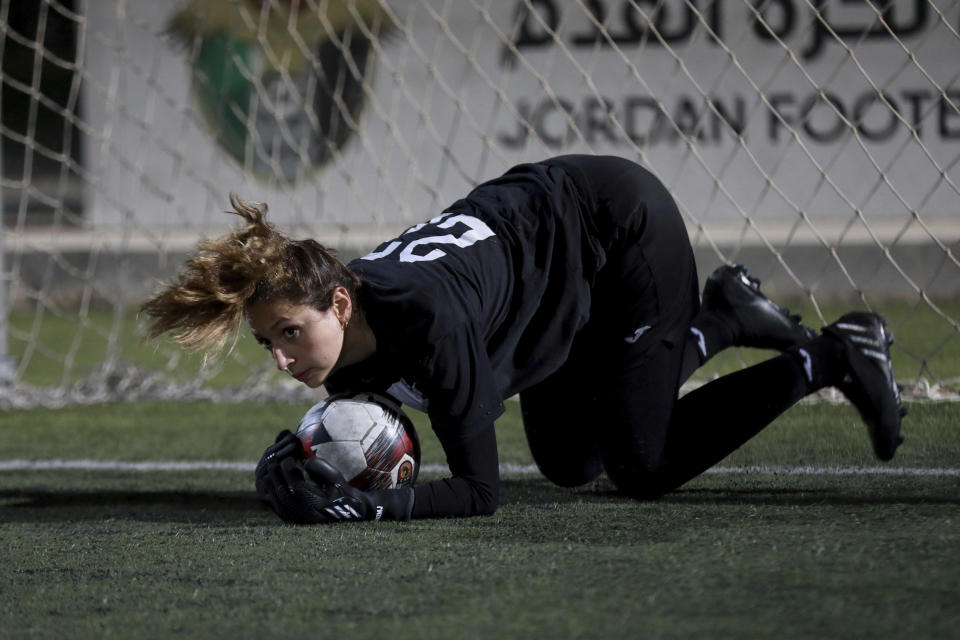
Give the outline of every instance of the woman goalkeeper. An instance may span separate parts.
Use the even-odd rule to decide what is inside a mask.
[[[563,486],[581,486],[605,472],[622,494],[638,499],[655,498],[682,485],[731,453],[803,397],[826,386],[837,386],[862,413],[877,457],[890,460],[900,442],[901,403],[889,358],[889,340],[880,316],[852,312],[816,335],[761,294],[758,282],[737,266],[722,266],[708,278],[701,299],[692,249],[677,207],[664,186],[649,171],[625,159],[602,156],[564,156],[519,166],[477,188],[436,216],[345,266],[315,240],[290,240],[265,221],[266,205],[231,199],[246,226],[222,238],[202,244],[178,277],[145,303],[153,338],[170,331],[181,344],[192,349],[217,349],[244,319],[280,368],[310,387],[382,392],[426,412],[446,455],[452,476],[410,488],[364,492],[351,488],[314,458],[301,463],[297,438],[285,430],[266,451],[257,469],[257,492],[284,519],[305,524],[346,519],[395,519],[490,514],[498,507],[499,469],[494,425],[506,398],[519,394],[524,426],[534,461],[548,480]],[[679,386],[712,355],[732,345],[777,349],[780,356],[712,381],[679,398]]]

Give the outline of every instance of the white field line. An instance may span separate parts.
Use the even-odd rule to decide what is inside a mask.
[[[0,461],[0,471],[43,470],[89,470],[150,472],[173,471],[214,471],[219,470],[253,472],[256,465],[250,462],[206,461],[151,461],[133,462],[89,460],[85,459],[73,460],[54,459],[37,460],[11,459]],[[939,468],[880,466],[752,466],[716,466],[707,470],[707,474],[755,474],[811,476],[877,475],[896,476],[960,476],[960,468]],[[539,473],[535,465],[501,464],[500,473],[530,475]],[[423,465],[421,470],[427,473],[442,473],[447,470],[446,466],[435,464]]]

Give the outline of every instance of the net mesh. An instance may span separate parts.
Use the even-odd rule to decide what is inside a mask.
[[[832,3],[818,0],[180,0],[161,4],[144,0],[40,0],[30,3],[0,0],[0,73],[3,219],[0,264],[0,406],[13,407],[153,398],[221,400],[300,397],[307,393],[273,372],[242,330],[231,356],[209,366],[164,342],[144,344],[136,306],[187,257],[198,240],[228,231],[227,193],[270,203],[273,220],[294,236],[315,237],[349,259],[412,224],[434,216],[474,185],[522,162],[565,153],[607,153],[642,161],[668,185],[686,219],[702,276],[720,263],[745,262],[770,296],[803,309],[807,323],[817,327],[851,306],[881,311],[890,316],[898,376],[911,392],[927,398],[955,398],[960,384],[960,264],[958,258],[960,179],[960,1],[899,0]],[[750,362],[752,356],[737,353],[730,367]]]

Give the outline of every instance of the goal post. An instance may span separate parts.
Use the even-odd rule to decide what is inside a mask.
[[[268,202],[273,221],[296,237],[313,236],[350,259],[408,226],[433,217],[476,184],[520,163],[568,153],[613,154],[642,162],[664,181],[679,204],[694,244],[701,279],[720,263],[744,262],[772,296],[803,308],[807,322],[818,327],[843,306],[892,311],[891,328],[910,339],[895,344],[896,371],[908,389],[931,397],[953,397],[960,389],[960,4],[957,0],[187,0],[40,0],[28,3],[0,0],[0,74],[4,204],[0,278],[0,329],[6,328],[6,354],[16,380],[0,389],[0,405],[17,406],[154,397],[238,398],[302,393],[268,371],[242,337],[230,359],[207,368],[165,343],[144,346],[136,308],[160,280],[171,276],[198,240],[228,231],[227,193]]]
[[[9,354],[8,350],[7,335],[8,313],[6,301],[7,277],[5,266],[6,262],[4,258],[5,231],[2,219],[0,219],[0,386],[13,384],[14,378],[14,366],[13,359]],[[0,165],[0,203],[4,202],[3,195],[3,174],[2,165]],[[3,137],[0,135],[0,158],[3,158]]]

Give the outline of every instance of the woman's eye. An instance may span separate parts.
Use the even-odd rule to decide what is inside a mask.
[[[295,338],[299,333],[299,329],[296,327],[287,327],[283,329],[283,333],[284,337],[289,338]]]

